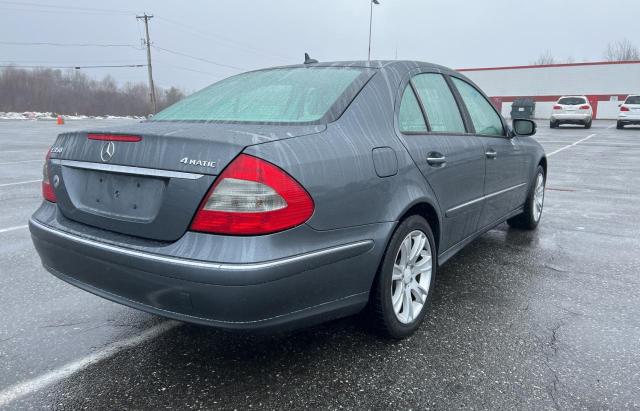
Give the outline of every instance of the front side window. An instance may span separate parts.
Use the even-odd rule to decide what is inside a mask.
[[[501,118],[491,104],[480,92],[468,83],[452,76],[453,81],[457,88],[466,106],[475,129],[476,134],[495,136],[504,136],[503,124]]]
[[[456,133],[465,133],[465,127],[460,112],[453,95],[444,77],[440,74],[428,73],[430,74],[421,74],[414,77],[413,81],[419,96],[425,109],[431,132]]]
[[[289,123],[310,122],[320,120],[334,105],[348,88],[361,76],[368,76],[363,69],[340,67],[316,67],[314,68],[291,68],[256,71],[242,74],[223,80],[208,87],[169,107],[154,116],[152,121],[212,121]]]
[[[405,133],[416,132],[426,132],[427,130],[426,124],[418,101],[410,85],[407,85],[404,92],[400,106],[399,113],[399,125],[400,131]]]

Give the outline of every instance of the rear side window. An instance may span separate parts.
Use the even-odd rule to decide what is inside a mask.
[[[439,74],[421,74],[414,77],[413,81],[419,96],[425,109],[429,123],[430,131],[435,132],[458,133],[465,133],[465,127],[458,107],[447,83],[443,76]]]
[[[399,111],[399,127],[401,132],[426,132],[427,130],[426,124],[420,107],[417,99],[410,85],[407,85],[404,91]]]
[[[626,99],[625,104],[640,104],[640,96],[630,96]]]
[[[452,76],[453,81],[457,88],[466,106],[474,126],[476,133],[481,135],[500,136],[505,135],[501,118],[493,107],[481,93],[472,86],[466,82]]]
[[[557,104],[566,105],[576,105],[585,104],[587,103],[586,99],[579,97],[567,97],[559,99]]]
[[[153,121],[170,120],[197,121],[266,122],[281,123],[310,122],[320,120],[359,77],[362,84],[367,80],[360,76],[369,77],[363,69],[338,67],[316,67],[314,68],[292,68],[267,70],[245,73],[218,82],[165,109],[153,117]]]

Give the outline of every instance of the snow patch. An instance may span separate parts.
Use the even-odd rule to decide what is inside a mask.
[[[49,112],[24,112],[20,113],[14,112],[0,112],[0,120],[54,120],[58,119],[56,114]],[[144,120],[146,117],[138,116],[111,116],[113,115],[99,116],[73,115],[62,115],[64,120],[75,120],[98,119],[121,119]]]

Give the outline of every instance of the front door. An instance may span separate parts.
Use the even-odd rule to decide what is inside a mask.
[[[465,106],[473,125],[476,136],[482,143],[486,160],[486,168],[483,194],[484,198],[482,215],[479,224],[479,228],[490,226],[524,204],[528,187],[525,170],[526,162],[517,138],[509,138],[505,125],[502,118],[484,95],[468,82],[454,77],[453,81]]]

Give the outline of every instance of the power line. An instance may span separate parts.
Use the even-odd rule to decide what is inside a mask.
[[[117,14],[128,15],[132,15],[136,12],[130,11],[92,8],[73,6],[67,6],[55,4],[36,3],[30,2],[24,2],[0,0],[0,4],[5,4],[18,6],[25,7],[23,6],[50,9],[62,11],[78,12],[89,13]]]
[[[0,44],[6,45],[27,46],[44,46],[67,47],[123,47],[132,48],[138,50],[142,50],[142,48],[133,45],[127,44],[108,44],[86,43],[65,43],[43,42],[10,42],[0,41]]]
[[[216,34],[209,33],[185,24],[169,19],[161,17],[156,17],[160,20],[178,27],[184,31],[194,35],[214,40],[220,42],[229,44],[249,50],[255,53],[259,53],[270,57],[274,57],[286,62],[290,62],[291,58],[269,51],[264,50],[245,43]]]
[[[166,63],[165,62],[161,62],[161,66],[164,66],[176,69],[181,70],[197,73],[205,75],[216,78],[223,78],[223,77],[217,74],[189,68],[184,67]]]
[[[0,7],[3,12],[24,12],[28,14],[35,13],[58,14],[67,15],[71,13],[84,15],[88,15],[110,17],[127,17],[131,15],[119,14],[112,14],[95,12],[69,11],[64,10],[44,9],[32,9],[18,8]]]
[[[225,64],[195,56],[180,52],[164,48],[158,46],[152,45],[153,48],[166,52],[185,57],[204,62],[218,66],[232,69],[242,71],[248,70],[246,68],[230,65]]]

